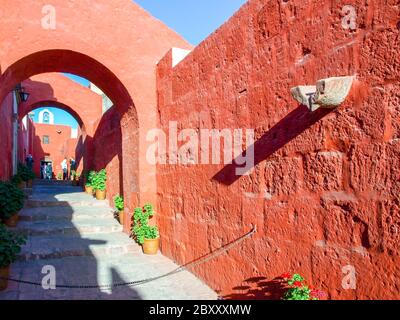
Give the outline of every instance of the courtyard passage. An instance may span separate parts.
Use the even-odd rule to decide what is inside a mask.
[[[217,299],[216,293],[189,272],[184,271],[168,275],[179,267],[161,254],[150,256],[144,255],[140,247],[122,231],[122,227],[114,217],[113,209],[109,207],[108,201],[98,201],[82,191],[80,187],[74,187],[64,182],[36,181],[24,208],[21,212],[17,230],[27,235],[28,239],[16,263],[12,264],[10,278],[18,280],[40,283],[45,276],[42,272],[44,266],[51,266],[56,269],[56,286],[88,286],[92,288],[58,288],[54,290],[45,290],[40,286],[22,283],[10,282],[7,290],[0,293],[0,300],[32,300],[48,300],[59,299],[63,300],[82,299],[159,299],[164,300],[187,299]],[[154,280],[132,286],[102,287],[106,285],[138,281],[150,278]]]

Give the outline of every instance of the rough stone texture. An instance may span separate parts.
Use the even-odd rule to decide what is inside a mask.
[[[250,176],[235,177],[231,166],[206,165],[188,166],[159,165],[157,179],[159,219],[164,253],[179,263],[185,263],[237,238],[256,224],[258,232],[253,238],[227,254],[196,269],[195,273],[228,298],[275,298],[270,280],[287,271],[301,273],[316,286],[328,292],[330,298],[343,299],[399,298],[399,172],[399,107],[400,45],[398,25],[400,9],[397,1],[331,1],[306,1],[250,0],[237,14],[196,48],[173,69],[171,51],[159,62],[157,72],[160,125],[167,133],[169,120],[178,121],[178,127],[195,129],[256,128],[255,169]],[[295,103],[289,89],[304,84],[315,84],[319,79],[357,75],[347,100],[336,110],[318,110],[313,113]],[[357,289],[348,291],[342,288],[342,266],[353,265],[357,272]],[[349,4],[355,6],[357,13],[357,30],[342,28],[342,7]],[[256,292],[250,289],[249,282],[256,286]]]

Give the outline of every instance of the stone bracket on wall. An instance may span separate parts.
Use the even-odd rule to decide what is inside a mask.
[[[320,108],[336,108],[344,102],[350,92],[355,76],[347,76],[345,77],[335,77],[319,80],[315,86],[298,86],[291,89],[291,93],[294,99],[303,105],[307,106],[312,112]]]

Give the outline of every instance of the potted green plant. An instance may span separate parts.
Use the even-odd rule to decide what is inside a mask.
[[[97,201],[98,200],[105,200],[106,198],[106,184],[107,176],[106,171],[107,170],[103,169],[98,172],[97,172],[93,178],[92,185],[92,186],[95,191]]]
[[[85,181],[86,179],[85,186],[85,190],[87,194],[93,195],[93,190],[94,192],[93,186],[93,182],[95,175],[96,177],[96,172],[92,170],[90,172],[89,170],[86,174]]]
[[[153,255],[157,254],[159,247],[159,230],[157,226],[153,226],[149,225],[149,219],[155,215],[152,204],[147,204],[142,208],[136,208],[134,212],[134,224],[133,222],[131,233],[134,238],[138,244],[142,245],[143,251],[146,254]]]
[[[119,221],[122,226],[124,223],[124,201],[122,196],[118,195],[114,197],[114,203],[115,207],[118,212]]]
[[[27,166],[20,163],[18,166],[17,175],[20,176],[21,180],[26,183],[26,186],[30,188],[32,187],[33,181],[35,179],[35,175],[33,171],[28,167]]]
[[[24,202],[24,194],[22,190],[17,187],[12,183],[0,182],[0,218],[7,226],[11,227],[15,227],[18,222],[18,215],[19,211],[23,208]]]
[[[8,281],[10,269],[10,265],[16,260],[18,254],[21,250],[21,246],[26,243],[26,238],[22,235],[13,232],[6,229],[4,225],[0,224],[0,286],[0,292],[6,289],[8,285]]]
[[[15,174],[17,175],[12,176],[11,181],[11,183],[15,185],[16,186],[21,189],[25,188],[25,182],[24,182],[19,174]]]
[[[57,175],[57,180],[61,181],[62,179],[63,181],[63,173],[61,172],[60,171]]]
[[[77,171],[73,170],[71,172],[70,178],[72,182],[72,185],[75,186],[79,186],[80,175]]]
[[[75,181],[76,171],[75,170],[71,170],[70,174],[70,178],[71,182],[74,182]]]

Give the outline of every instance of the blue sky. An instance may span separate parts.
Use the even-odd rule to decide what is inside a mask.
[[[38,122],[38,116],[40,111],[44,109],[48,109],[50,111],[54,114],[55,124],[69,125],[70,126],[74,128],[78,128],[78,124],[74,117],[73,117],[68,113],[63,110],[57,108],[49,107],[45,107],[47,108],[42,108],[36,109],[33,111],[35,114],[34,118],[34,122]]]
[[[135,2],[171,28],[180,34],[193,45],[197,45],[220,26],[234,14],[243,4],[247,2],[246,0],[135,0]]]
[[[168,26],[184,37],[190,44],[197,45],[220,26],[234,14],[247,0],[136,0],[134,1],[155,17],[162,21]],[[76,127],[77,123],[71,120],[72,116],[61,110],[55,108],[56,122],[60,124],[72,125]],[[88,86],[88,81],[82,78],[72,75],[66,75],[75,81],[85,86]]]

